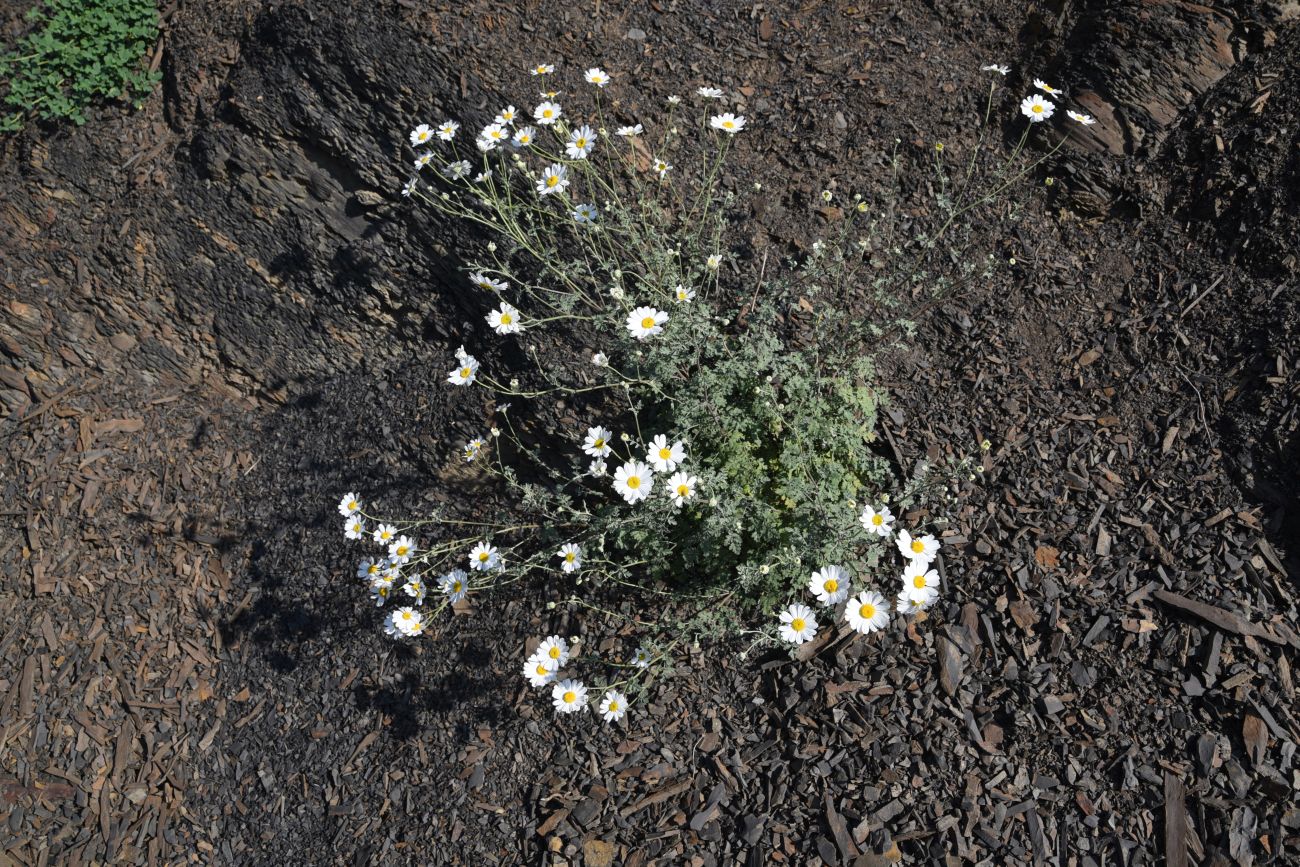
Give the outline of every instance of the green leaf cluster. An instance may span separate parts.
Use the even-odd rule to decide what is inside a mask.
[[[1,131],[16,131],[29,119],[51,120],[70,119],[79,126],[86,121],[85,109],[98,99],[143,99],[162,76],[147,69],[146,56],[158,38],[159,27],[158,12],[152,0],[45,0],[26,15],[31,28],[14,49],[0,55],[0,97],[5,107],[0,123]]]

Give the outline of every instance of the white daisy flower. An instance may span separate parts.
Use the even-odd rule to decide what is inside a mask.
[[[737,116],[731,113],[722,113],[711,118],[710,124],[713,128],[718,129],[733,135],[745,128],[746,120],[744,116]]]
[[[653,471],[648,465],[634,460],[623,464],[615,473],[614,489],[631,505],[650,496],[654,484]]]
[[[679,96],[675,95],[671,95],[667,97],[667,102],[671,105],[676,105],[680,104],[681,100]]]
[[[655,159],[652,165],[652,170],[659,174],[661,179],[665,177],[667,172],[673,168],[673,166],[662,159]]]
[[[584,710],[587,706],[587,689],[579,680],[567,679],[556,684],[552,689],[553,705],[558,713],[572,713]]]
[[[404,184],[401,190],[401,195],[404,197],[410,197],[417,188],[418,181],[416,178],[412,178],[405,184]]]
[[[466,571],[456,568],[438,578],[439,589],[448,599],[450,603],[454,604],[464,599],[468,591],[468,577]]]
[[[713,254],[706,258],[706,266],[709,270],[716,271],[718,270],[722,261],[722,256],[719,254]]]
[[[552,74],[554,72],[555,68],[553,64],[538,64],[530,69],[530,73],[534,76],[539,76]]]
[[[640,646],[633,654],[631,662],[637,667],[643,669],[648,668],[651,663],[652,656],[646,647]]]
[[[595,352],[592,357],[592,365],[596,367],[603,367],[607,366],[609,362],[608,357],[604,352]]]
[[[580,224],[588,224],[594,222],[598,216],[598,210],[594,204],[578,204],[574,209],[573,214],[575,221]]]
[[[415,546],[413,541],[407,536],[401,535],[389,545],[388,550],[389,558],[390,562],[396,565],[402,565],[410,561],[415,552]]]
[[[422,605],[425,599],[426,593],[426,589],[424,583],[417,578],[409,578],[404,587],[404,591],[408,596],[413,597],[416,605]]]
[[[881,629],[889,624],[889,606],[883,596],[877,592],[864,590],[848,602],[845,611],[845,619],[851,628],[864,635]]]
[[[846,599],[850,591],[850,578],[847,572],[841,565],[829,565],[812,573],[809,584],[809,591],[814,594],[823,606],[832,606]]]
[[[697,95],[707,99],[721,99],[723,96],[723,91],[719,88],[707,86],[701,86],[696,90]]]
[[[413,637],[422,633],[425,627],[422,613],[416,609],[408,606],[396,609],[387,616],[384,629],[387,634],[394,637],[398,636]]]
[[[596,132],[589,126],[583,125],[570,133],[566,147],[566,154],[573,159],[586,159],[592,150],[598,137]]]
[[[909,594],[927,596],[931,591],[937,595],[940,579],[937,571],[927,568],[928,564],[912,561],[903,573],[902,580],[904,588],[908,590]]]
[[[636,339],[642,340],[662,332],[663,326],[669,319],[669,315],[652,307],[644,306],[635,309],[627,316],[626,327],[630,335]]]
[[[472,166],[468,160],[462,160],[448,163],[442,170],[444,175],[450,179],[455,180],[462,179],[469,176],[472,170]]]
[[[586,71],[584,77],[586,81],[602,89],[610,83],[610,77],[606,72],[599,68],[591,68]]]
[[[900,530],[896,542],[900,552],[907,560],[927,564],[933,561],[937,555],[940,545],[939,541],[932,535],[919,536],[914,538],[907,530]]]
[[[1066,114],[1071,119],[1085,126],[1090,126],[1096,123],[1095,119],[1089,115],[1081,113],[1071,110],[1067,110]]]
[[[373,580],[370,585],[370,594],[377,607],[382,606],[390,596],[395,579],[390,575],[381,575]]]
[[[396,528],[390,524],[380,524],[373,532],[372,538],[375,543],[385,546],[389,545],[397,536]]]
[[[444,122],[438,127],[437,134],[442,141],[452,141],[460,127],[460,123],[449,120]]]
[[[1062,91],[1049,85],[1040,79],[1034,79],[1034,87],[1035,87],[1054,97],[1062,95]]]
[[[913,594],[906,587],[898,593],[896,603],[896,609],[899,613],[911,615],[929,608],[938,597],[938,593],[932,590],[928,594],[922,593]]]
[[[562,113],[562,109],[559,104],[549,101],[544,101],[537,106],[534,111],[534,117],[537,122],[542,125],[550,125],[555,123],[560,117]]]
[[[570,649],[565,639],[557,635],[548,636],[540,645],[533,656],[547,660],[558,670],[568,663],[570,656]]]
[[[893,534],[893,523],[895,519],[888,507],[884,505],[878,510],[868,504],[864,509],[860,518],[860,522],[867,531],[881,537],[887,537]]]
[[[432,162],[434,155],[431,151],[426,151],[419,154],[413,162],[415,168],[417,172],[425,168]]]
[[[357,577],[365,580],[369,582],[380,576],[388,564],[384,561],[367,558],[360,561],[357,572]]]
[[[597,458],[609,455],[612,450],[609,443],[613,435],[612,432],[602,426],[589,427],[582,449],[585,453]]]
[[[496,547],[487,542],[480,542],[469,553],[469,563],[471,570],[484,571],[496,567],[499,561],[499,553]]]
[[[1056,108],[1053,103],[1036,94],[1026,97],[1021,103],[1021,112],[1033,122],[1040,122],[1050,118]]]
[[[816,634],[817,622],[812,611],[806,606],[797,603],[791,605],[780,614],[781,625],[779,629],[780,636],[783,640],[798,645],[810,640]]]
[[[558,677],[558,667],[548,665],[546,660],[534,655],[525,662],[523,669],[523,674],[533,688],[540,687],[555,681]]]
[[[345,521],[345,537],[350,540],[354,540],[362,538],[365,534],[365,524],[362,518],[358,515],[354,515]]]
[[[524,328],[520,320],[519,311],[507,302],[502,301],[500,307],[491,311],[486,318],[489,325],[498,335],[507,335],[522,332]]]
[[[473,181],[477,184],[485,183],[493,177],[493,173],[491,169],[486,169],[474,177]]]
[[[667,489],[674,506],[681,507],[688,500],[694,497],[698,483],[698,478],[682,470],[670,477],[667,483]]]
[[[653,438],[648,448],[647,459],[657,472],[673,472],[685,458],[685,453],[683,445],[680,441],[675,442],[670,446],[665,435],[660,434]]]
[[[625,695],[615,690],[608,690],[597,707],[605,722],[616,722],[622,719],[627,711],[627,699]]]
[[[674,290],[675,300],[680,303],[687,303],[693,300],[696,296],[695,290],[688,288],[679,283]]]
[[[499,125],[505,126],[514,124],[518,117],[518,112],[514,105],[509,105],[495,116],[494,122]]]
[[[506,281],[494,279],[480,271],[476,272],[472,272],[469,276],[471,283],[478,288],[487,291],[499,293],[506,290],[509,284]]]
[[[1006,65],[996,64],[990,64],[980,67],[981,71],[992,72],[996,72],[1005,77],[1010,71],[1010,67]]]
[[[616,134],[622,137],[635,137],[643,134],[643,129],[642,124],[638,123],[633,125],[620,127],[616,130]]]
[[[448,382],[454,385],[471,385],[475,380],[479,364],[473,356],[465,355],[459,359],[459,366],[448,374]]]
[[[360,511],[362,507],[362,501],[356,492],[349,492],[342,497],[338,505],[338,511],[344,518],[349,517]]]
[[[574,543],[567,543],[557,552],[557,556],[561,559],[561,568],[566,573],[571,573],[576,571],[581,568],[582,562],[582,552],[580,546]]]
[[[480,453],[486,445],[485,439],[481,437],[469,440],[464,448],[463,456],[466,463],[472,462]]]
[[[525,126],[515,132],[512,141],[515,147],[520,148],[527,147],[533,143],[536,133],[535,128],[531,126]]]
[[[413,147],[425,144],[431,140],[435,133],[433,129],[427,124],[420,124],[411,131],[410,136],[410,143]]]
[[[537,181],[536,186],[539,195],[545,195],[562,191],[569,185],[568,171],[566,166],[559,164],[551,164],[544,171],[541,179]]]

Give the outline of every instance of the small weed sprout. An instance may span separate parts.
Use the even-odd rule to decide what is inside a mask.
[[[876,383],[873,352],[913,330],[919,299],[945,297],[995,272],[994,256],[974,257],[957,230],[970,210],[993,201],[1061,147],[1025,166],[1017,163],[1032,128],[1052,115],[1058,91],[1024,99],[1025,134],[984,191],[972,185],[984,130],[964,170],[953,177],[943,161],[953,147],[929,147],[937,225],[928,233],[899,218],[897,199],[871,205],[859,195],[832,209],[837,194],[828,189],[819,196],[834,232],[800,260],[746,264],[729,243],[726,224],[739,196],[723,182],[727,154],[751,133],[750,118],[717,109],[722,90],[701,86],[695,108],[672,96],[662,122],[612,115],[604,95],[616,77],[596,67],[584,72],[585,118],[547,89],[531,111],[508,106],[472,133],[468,120],[418,126],[410,132],[412,175],[401,192],[447,217],[477,224],[496,238],[467,269],[466,284],[490,298],[484,321],[492,340],[515,341],[535,368],[513,373],[492,369],[462,345],[449,361],[445,388],[482,389],[496,410],[492,430],[467,442],[460,456],[513,491],[522,520],[466,521],[435,514],[416,520],[383,519],[353,492],[338,504],[347,536],[378,547],[357,569],[376,606],[394,604],[384,629],[399,639],[420,636],[463,600],[544,573],[567,594],[561,602],[622,622],[644,642],[624,660],[603,664],[617,675],[593,687],[564,673],[581,659],[577,642],[555,635],[541,639],[521,670],[532,686],[547,689],[557,714],[594,709],[608,722],[618,722],[673,650],[714,634],[753,635],[756,644],[813,640],[820,625],[838,620],[863,635],[888,627],[894,616],[918,617],[940,597],[937,534],[903,524],[896,511],[951,499],[950,488],[973,477],[978,454],[918,465],[907,479],[891,468],[877,444],[876,417],[884,397]],[[544,449],[520,434],[511,405],[543,398],[560,399],[587,418]],[[591,590],[613,586],[667,595],[666,614],[631,616],[601,607]],[[569,345],[586,346],[566,361],[542,363],[535,340],[548,329],[561,329]],[[889,572],[897,575],[894,592],[878,592],[867,578]],[[864,291],[873,311],[847,309],[843,300]],[[987,130],[1000,80],[992,77],[984,118]],[[778,615],[764,630],[747,628],[757,614]],[[529,71],[546,82],[555,66],[542,63]],[[807,590],[817,608],[788,600]]]

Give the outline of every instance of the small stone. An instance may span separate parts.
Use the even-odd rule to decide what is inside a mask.
[[[629,28],[626,34],[626,38],[633,41],[646,41],[647,35],[645,31],[639,28]]]
[[[109,342],[116,349],[121,352],[129,352],[137,345],[138,341],[134,336],[124,332],[119,332],[110,337]]]

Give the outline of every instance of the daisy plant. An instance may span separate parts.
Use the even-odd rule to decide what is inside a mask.
[[[578,642],[551,635],[522,663],[521,674],[561,715],[590,711],[612,725],[624,719],[657,666],[683,644],[721,633],[748,633],[767,616],[764,642],[806,644],[828,623],[865,636],[932,608],[942,591],[939,491],[950,497],[973,460],[921,461],[908,477],[882,456],[875,425],[884,396],[876,382],[873,354],[909,326],[899,298],[941,295],[993,274],[994,258],[956,245],[947,257],[932,252],[943,237],[959,237],[962,215],[998,196],[1058,149],[1029,164],[1019,157],[1032,131],[1049,124],[1063,92],[1043,82],[1020,105],[1025,134],[985,189],[971,182],[1007,68],[994,65],[983,127],[964,176],[949,173],[941,144],[932,149],[937,220],[927,233],[899,214],[899,202],[843,201],[829,188],[817,204],[833,230],[802,256],[780,263],[742,255],[728,229],[741,194],[725,171],[728,153],[762,128],[724,90],[706,82],[693,91],[699,125],[690,129],[683,97],[669,98],[665,117],[642,116],[615,99],[620,75],[595,66],[573,72],[573,90],[548,89],[564,74],[547,62],[528,69],[547,81],[541,97],[477,117],[418,124],[403,137],[414,173],[400,189],[407,202],[477,226],[494,238],[467,263],[464,288],[483,294],[482,326],[448,357],[444,387],[480,391],[495,424],[450,457],[496,479],[518,519],[471,521],[436,513],[409,520],[382,513],[353,491],[338,502],[346,537],[376,546],[356,571],[376,606],[392,605],[383,628],[400,641],[447,629],[449,609],[529,577],[546,581],[557,603],[615,621],[642,643],[604,661],[576,652]],[[545,443],[521,436],[511,404],[563,400],[579,425],[550,432]],[[664,596],[658,614],[627,615],[600,605],[621,589]],[[534,365],[507,370],[475,356],[493,342],[513,343]],[[536,345],[556,333],[553,346],[577,346],[570,359],[540,361]],[[864,288],[866,309],[847,309],[854,288]],[[893,597],[880,584],[891,570],[902,586]],[[1085,126],[1093,119],[1069,109],[1059,114]],[[900,241],[896,228],[905,221],[912,235]]]

